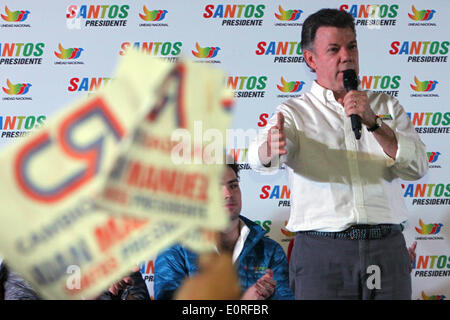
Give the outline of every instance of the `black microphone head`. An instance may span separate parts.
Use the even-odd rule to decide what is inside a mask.
[[[345,88],[347,92],[351,90],[357,90],[358,83],[357,78],[357,76],[355,70],[351,69],[349,69],[344,71],[343,72],[343,80],[344,88]]]

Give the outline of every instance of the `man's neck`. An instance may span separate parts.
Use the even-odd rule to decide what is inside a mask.
[[[329,89],[325,86],[323,85],[316,79],[317,84],[318,84],[323,88],[328,89],[326,90],[331,90],[333,93],[335,100],[339,102],[342,101],[347,92],[344,90],[339,91],[335,91],[331,89]]]
[[[343,91],[333,91],[334,96],[336,101],[338,101],[338,102],[342,101],[347,92],[345,90]]]
[[[222,251],[233,252],[235,246],[238,239],[240,235],[241,227],[240,219],[236,219],[238,220],[232,222],[232,224],[229,229],[228,228],[225,232],[221,232],[220,235],[219,250]]]

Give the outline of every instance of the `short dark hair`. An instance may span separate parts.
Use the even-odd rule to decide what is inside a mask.
[[[227,163],[227,166],[231,168],[235,173],[238,179],[239,179],[239,167],[236,163],[232,162],[234,163]]]
[[[301,38],[301,46],[302,50],[306,50],[313,51],[314,42],[316,33],[319,27],[325,26],[341,28],[351,28],[354,33],[356,34],[354,21],[354,17],[347,12],[336,9],[325,8],[327,9],[322,9],[311,15],[304,21],[302,29]]]

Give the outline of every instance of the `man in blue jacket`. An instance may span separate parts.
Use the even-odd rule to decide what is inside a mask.
[[[287,258],[283,250],[277,242],[265,236],[265,232],[259,225],[240,215],[242,205],[237,164],[227,164],[223,179],[222,187],[226,210],[229,214],[231,223],[228,229],[221,233],[217,252],[232,252],[233,262],[236,266],[242,290],[241,300],[286,299],[295,299],[289,286]],[[172,299],[175,292],[186,277],[194,275],[198,272],[198,255],[179,245],[176,245],[159,254],[155,262],[155,272],[154,291],[156,299]]]

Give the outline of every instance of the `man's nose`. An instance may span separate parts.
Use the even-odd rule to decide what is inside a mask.
[[[341,61],[344,62],[353,62],[353,58],[354,59],[352,51],[350,49],[343,47],[342,47],[340,51]]]
[[[228,187],[229,186],[223,185],[222,187],[222,191],[224,199],[227,199],[231,197],[231,193]]]

